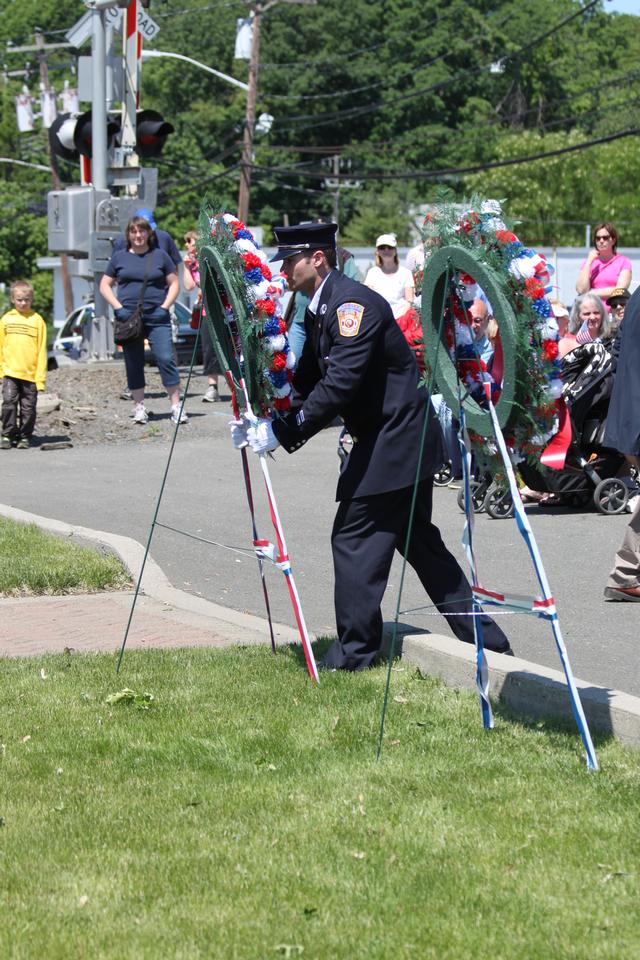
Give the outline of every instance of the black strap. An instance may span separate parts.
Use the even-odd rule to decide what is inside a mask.
[[[145,257],[145,271],[143,279],[143,283],[140,294],[138,303],[136,309],[143,310],[144,296],[145,294],[149,276],[153,254],[153,250],[149,250]]]

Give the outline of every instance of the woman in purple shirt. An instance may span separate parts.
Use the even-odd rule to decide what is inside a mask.
[[[581,267],[576,284],[577,294],[595,293],[604,301],[613,294],[615,288],[629,288],[632,272],[629,258],[617,253],[618,234],[612,223],[604,222],[597,225],[594,232],[594,243],[595,249],[590,252]],[[611,308],[605,304],[608,313]]]

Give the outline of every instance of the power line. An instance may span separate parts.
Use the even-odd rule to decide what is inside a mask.
[[[450,51],[438,55],[424,62],[418,67],[411,66],[394,77],[393,81],[383,80],[357,87],[347,88],[327,93],[317,94],[274,94],[266,92],[260,94],[260,99],[268,102],[276,100],[281,101],[315,101],[325,99],[335,99],[339,97],[344,97],[370,90],[394,86],[397,81],[405,77],[413,75],[419,69],[423,69],[452,55]],[[469,46],[474,45],[470,41]]]
[[[191,183],[184,189],[175,193],[170,193],[170,199],[173,200],[185,195],[190,192],[205,185],[230,176],[241,166],[240,162],[233,163],[233,165],[218,173]],[[159,190],[159,195],[162,199],[169,195],[165,186]],[[171,187],[171,184],[166,185]]]
[[[531,162],[578,151],[640,133],[640,128],[634,128],[565,147],[530,155],[466,167],[452,168],[445,168],[429,171],[407,171],[392,173],[373,173],[357,174],[357,179],[365,181],[399,181],[417,179],[436,179],[440,177],[480,172],[491,169]],[[254,165],[254,170],[269,171],[276,173],[294,176],[300,175],[300,171],[277,167],[271,168]],[[316,179],[326,179],[327,173],[322,172],[307,171],[302,175]],[[332,179],[353,179],[354,173],[332,175]]]
[[[395,88],[399,81],[406,77],[417,74],[420,70],[460,53],[460,49],[464,47],[473,47],[478,43],[475,36],[470,40],[461,39],[455,50],[450,49],[418,64],[411,65],[389,80],[382,80],[364,85],[321,94],[274,94],[267,92],[261,93],[260,98],[268,102],[273,100],[314,101],[325,99],[334,99],[351,95],[374,89]],[[460,9],[456,8],[435,19],[425,26],[426,30],[442,20],[460,13]],[[495,29],[499,28],[511,18],[508,14],[490,25]],[[401,45],[401,41],[392,37],[385,45]],[[494,17],[488,17],[485,21],[491,21]],[[335,64],[335,58],[329,62]]]
[[[320,155],[331,155],[348,151],[350,155],[363,151],[390,146],[400,150],[417,143],[421,144],[444,137],[448,140],[469,138],[470,134],[467,129],[442,129],[442,131],[421,131],[419,138],[410,132],[390,140],[370,140],[353,143],[316,146],[277,144],[269,144],[269,149],[273,151]],[[593,110],[564,117],[560,120],[551,120],[543,124],[524,128],[525,132],[546,130],[552,127],[591,117],[613,105],[613,100],[608,100]],[[586,95],[595,90],[599,91],[609,86],[619,86],[621,82],[640,79],[640,70],[636,70],[555,101],[554,106],[574,100]],[[497,128],[503,133],[511,132],[500,116],[493,119],[483,120],[483,129]],[[523,112],[522,116],[539,113],[542,108],[550,104],[546,103],[532,107]],[[625,102],[620,105],[626,108],[630,103]]]
[[[494,57],[490,63],[462,71],[447,80],[371,105],[366,105],[328,113],[299,115],[289,118],[289,123],[277,125],[278,130],[297,128],[302,130],[305,125],[316,127],[333,123],[337,120],[351,118],[380,110],[436,90],[442,90],[469,76],[489,71],[496,61]],[[599,4],[601,0],[591,0],[586,6],[564,18],[552,27],[513,52],[498,58],[501,63],[518,59],[527,51],[564,27],[578,16],[582,16],[590,9]],[[301,121],[311,121],[310,125],[302,123]]]
[[[195,7],[191,7],[176,11],[158,12],[154,11],[154,18],[163,19],[172,18],[185,15],[192,13],[199,13],[234,6],[240,6],[238,0],[219,0],[217,2]],[[246,12],[244,9],[242,12]]]
[[[260,64],[259,70],[272,69],[288,69],[324,65],[335,65],[336,60],[335,56],[276,63]],[[366,53],[402,42],[396,38],[389,39],[369,46],[346,52],[345,56],[349,56],[349,62],[352,62],[354,57],[358,56],[362,53]],[[450,9],[423,25],[423,30],[428,30],[440,22],[462,13],[464,8],[460,6]],[[485,19],[490,20],[491,16]]]

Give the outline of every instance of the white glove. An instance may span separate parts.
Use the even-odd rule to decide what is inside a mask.
[[[271,421],[267,419],[258,419],[249,426],[246,434],[247,440],[253,451],[258,454],[265,453],[274,450],[279,446],[279,442],[273,432]]]
[[[243,419],[229,421],[230,434],[233,445],[236,449],[240,450],[248,445],[247,430],[248,423]]]

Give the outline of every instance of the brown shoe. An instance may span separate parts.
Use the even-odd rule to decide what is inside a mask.
[[[640,586],[626,588],[620,587],[606,587],[604,591],[604,599],[610,601],[621,601],[640,602]]]

